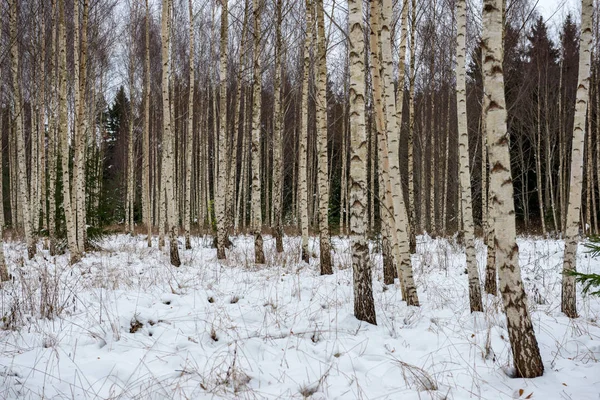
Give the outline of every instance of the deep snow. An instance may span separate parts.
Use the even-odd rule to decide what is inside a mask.
[[[372,327],[353,318],[351,259],[347,239],[334,238],[335,268],[332,276],[318,276],[318,260],[312,259],[310,265],[299,263],[300,247],[299,238],[287,238],[284,255],[276,255],[272,238],[266,238],[268,265],[254,266],[252,238],[236,237],[228,260],[218,264],[210,238],[195,238],[192,250],[181,251],[182,267],[170,267],[167,254],[146,246],[144,238],[121,235],[102,241],[103,251],[88,253],[81,263],[69,268],[66,256],[51,257],[45,252],[32,261],[21,261],[26,252],[22,242],[5,242],[6,261],[17,280],[2,285],[0,305],[3,329],[0,333],[0,398],[154,399],[173,398],[201,399],[206,398],[281,399],[311,397],[315,399],[600,399],[600,299],[578,296],[579,318],[571,321],[560,313],[560,274],[563,242],[520,238],[520,259],[534,324],[546,371],[543,377],[531,380],[511,378],[511,359],[505,322],[499,297],[487,296],[485,313],[469,314],[464,254],[455,243],[421,236],[413,261],[421,308],[406,307],[397,287],[382,285],[381,256],[373,254],[373,283],[378,325]],[[578,268],[582,271],[600,272],[600,259],[591,259],[580,246]],[[41,318],[42,304],[52,304],[53,319]],[[478,258],[483,261],[486,249],[479,243]]]

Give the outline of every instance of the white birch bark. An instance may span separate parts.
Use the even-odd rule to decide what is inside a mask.
[[[462,192],[461,201],[461,206],[464,224],[463,231],[465,243],[467,270],[469,282],[469,299],[471,312],[483,311],[481,292],[481,287],[477,263],[477,257],[475,245],[474,227],[472,211],[471,185],[467,115],[466,74],[466,29],[467,15],[466,0],[457,0],[456,16],[458,28],[457,33],[457,41],[456,92],[459,144],[459,171],[460,187]]]
[[[193,145],[194,141],[193,136],[193,129],[195,77],[194,71],[195,49],[195,35],[194,22],[193,1],[189,0],[188,4],[189,12],[189,83],[188,106],[187,129],[187,139],[185,157],[185,184],[184,217],[185,249],[191,249],[190,233],[191,225],[191,201],[192,165]]]
[[[142,152],[142,198],[143,216],[147,232],[147,246],[151,248],[152,244],[151,203],[150,194],[150,20],[149,1],[145,0],[145,48],[144,71],[144,131],[143,135]]]
[[[170,31],[170,10],[172,6],[171,0],[162,0],[162,7],[161,35],[162,43],[162,88],[163,122],[163,162],[167,165],[163,165],[164,191],[161,195],[165,197],[163,200],[166,204],[170,251],[170,261],[173,266],[179,267],[181,263],[179,257],[177,237],[177,233],[179,222],[176,211],[176,206],[174,188],[174,160],[173,137],[171,117],[169,85],[170,79],[169,63]]]
[[[372,287],[371,267],[369,262],[368,245],[366,240],[367,206],[367,167],[366,163],[367,151],[367,136],[365,126],[365,90],[364,75],[365,71],[364,54],[365,49],[363,23],[363,0],[348,0],[349,15],[348,19],[350,66],[350,135],[351,139],[350,162],[350,195],[351,213],[350,232],[352,248],[353,281],[354,293],[354,314],[356,318],[376,325],[376,318]]]
[[[34,258],[36,251],[36,246],[32,229],[30,210],[30,199],[27,181],[27,171],[24,134],[22,115],[23,107],[21,98],[21,94],[19,66],[19,53],[17,36],[18,14],[18,0],[11,0],[10,23],[10,53],[13,90],[13,105],[15,121],[15,128],[18,178],[19,186],[19,200],[21,204],[24,230],[29,259]]]
[[[51,5],[52,11],[51,24],[52,28],[51,41],[51,47],[49,61],[49,84],[50,94],[49,98],[48,127],[48,218],[49,250],[51,256],[56,255],[56,191],[57,169],[57,134],[56,119],[57,93],[55,82],[55,77],[57,73],[55,61],[58,36],[58,27],[56,23],[56,0],[52,0]]]
[[[327,84],[326,45],[323,0],[317,0],[317,58],[318,62],[317,75],[317,97],[316,102],[317,124],[318,129],[317,136],[318,166],[317,172],[318,176],[319,210],[320,264],[320,270],[321,274],[332,274],[331,249],[328,217],[329,213],[329,190],[328,167],[328,127],[327,104],[327,95],[326,90]]]
[[[540,376],[544,369],[527,306],[527,300],[521,277],[518,256],[519,251],[516,240],[515,214],[507,126],[507,115],[504,94],[504,81],[502,64],[503,58],[503,0],[484,0],[483,9],[483,33],[482,38],[484,58],[484,84],[486,100],[486,123],[489,148],[490,178],[490,201],[494,210],[492,214],[503,218],[494,218],[496,253],[496,264],[498,268],[501,292],[506,314],[508,331],[516,374],[520,377],[530,378]]]
[[[386,134],[388,143],[389,174],[392,187],[392,198],[394,206],[394,217],[399,257],[396,261],[398,266],[398,275],[403,281],[403,299],[410,305],[418,306],[419,302],[412,270],[409,247],[408,217],[404,201],[400,172],[399,140],[400,129],[398,122],[393,83],[393,63],[391,51],[391,37],[390,30],[392,10],[392,0],[383,0],[381,4],[381,30],[380,39],[381,43],[382,79],[386,120]]]
[[[260,56],[261,30],[261,22],[260,15],[262,8],[262,0],[253,0],[254,28],[254,59],[253,72],[254,76],[253,85],[252,133],[251,149],[252,171],[252,188],[251,193],[252,213],[252,228],[254,232],[255,248],[255,263],[260,264],[265,264],[265,258],[263,246],[262,229],[261,192],[261,165],[260,154],[262,133],[261,120],[261,104],[262,80]]]
[[[227,52],[228,42],[228,0],[221,0],[222,8],[221,15],[219,76],[220,82],[220,120],[218,136],[218,176],[215,203],[217,234],[217,259],[226,259],[225,247],[227,239],[227,227],[225,197],[226,195],[227,177],[226,160],[227,156],[226,152],[227,136],[227,62],[228,56]]]
[[[312,41],[313,29],[313,14],[312,0],[305,0],[306,20],[306,33],[304,41],[303,69],[302,92],[301,104],[302,114],[299,129],[298,176],[298,184],[297,189],[298,193],[299,223],[301,231],[302,241],[302,250],[301,259],[308,263],[310,257],[308,249],[309,224],[308,209],[308,192],[307,171],[308,153],[307,149],[308,143],[308,91],[309,79],[310,57],[310,46]]]
[[[275,51],[275,72],[274,95],[274,118],[273,159],[273,190],[272,194],[273,204],[273,210],[272,217],[275,225],[274,234],[276,241],[276,249],[278,253],[283,252],[283,237],[282,214],[283,178],[282,150],[283,140],[283,117],[281,95],[282,46],[282,35],[281,31],[282,17],[282,0],[276,0]]]
[[[576,260],[580,221],[583,171],[586,113],[589,94],[591,51],[593,39],[592,30],[593,0],[582,0],[581,29],[580,40],[578,81],[576,97],[571,157],[570,180],[565,238],[565,249],[563,269],[562,287],[561,310],[570,318],[577,318],[575,278],[568,273],[576,270]]]

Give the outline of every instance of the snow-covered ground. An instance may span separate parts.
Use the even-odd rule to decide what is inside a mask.
[[[88,253],[82,262],[70,268],[65,256],[55,258],[45,255],[23,263],[24,245],[14,242],[5,243],[6,258],[16,281],[5,283],[0,291],[0,398],[155,399],[175,398],[324,399],[600,399],[600,299],[579,296],[580,319],[570,320],[559,313],[562,242],[524,238],[519,241],[521,262],[533,320],[545,367],[545,376],[531,380],[510,378],[511,356],[500,299],[490,296],[485,299],[486,313],[469,314],[464,256],[458,245],[421,236],[413,262],[422,308],[406,307],[397,287],[382,285],[381,256],[374,254],[374,289],[378,326],[362,323],[353,317],[351,258],[347,239],[334,239],[335,265],[333,276],[319,276],[316,259],[310,265],[299,263],[300,244],[298,238],[287,238],[285,255],[277,256],[272,238],[266,238],[268,265],[254,266],[251,237],[236,237],[227,261],[218,264],[209,238],[196,238],[192,250],[181,251],[182,267],[170,267],[167,255],[154,248],[148,249],[142,237],[114,236],[102,242],[103,251]],[[577,267],[582,271],[600,271],[600,259],[592,259],[581,250]],[[485,249],[479,244],[480,261],[485,257]],[[42,318],[43,313],[56,316],[52,319]]]

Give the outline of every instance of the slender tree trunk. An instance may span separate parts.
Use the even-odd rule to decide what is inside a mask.
[[[39,88],[35,101],[35,108],[37,121],[34,133],[34,124],[31,125],[32,134],[31,141],[31,179],[31,191],[30,195],[31,205],[32,226],[33,232],[38,232],[40,228],[40,219],[42,183],[45,182],[45,167],[44,169],[45,155],[44,125],[45,121],[44,113],[45,91],[45,58],[46,51],[45,38],[46,34],[45,29],[45,20],[42,7],[40,22],[40,45],[41,55],[39,59],[39,77],[37,83]],[[32,120],[34,114],[32,109]]]
[[[5,261],[4,253],[4,249],[3,245],[4,241],[3,231],[5,222],[4,215],[4,193],[2,187],[4,173],[3,175],[3,142],[4,130],[2,114],[0,111],[0,282],[8,281],[10,277]],[[0,82],[4,77],[1,69],[0,71]],[[0,42],[2,38],[2,32],[0,29]]]
[[[52,10],[51,23],[51,51],[49,59],[49,86],[50,92],[48,120],[48,221],[49,251],[51,256],[56,255],[56,191],[57,169],[57,136],[56,117],[57,95],[55,80],[58,65],[55,65],[56,49],[59,31],[56,22],[56,0],[52,0],[51,5]]]
[[[275,227],[274,234],[276,242],[276,251],[279,253],[283,252],[282,200],[283,192],[283,165],[282,161],[283,143],[283,118],[281,92],[282,46],[283,48],[281,28],[282,20],[282,0],[276,0],[275,43],[275,72],[274,95],[274,113],[273,120],[274,126],[273,131],[273,187],[272,191],[273,207],[272,217]]]
[[[162,91],[163,113],[163,161],[166,165],[163,166],[163,179],[165,180],[164,191],[161,195],[165,197],[163,203],[167,202],[167,222],[169,235],[170,249],[170,261],[173,266],[179,267],[181,263],[179,256],[177,237],[177,233],[179,222],[176,211],[176,206],[174,188],[174,151],[170,104],[169,83],[170,79],[169,62],[170,30],[170,12],[172,5],[171,0],[162,0],[162,18],[161,27],[162,49]]]
[[[565,237],[565,251],[563,268],[562,289],[561,309],[569,318],[577,318],[575,277],[568,273],[576,270],[576,257],[579,233],[582,186],[586,112],[589,93],[590,69],[592,41],[592,26],[593,0],[582,0],[581,30],[580,41],[578,81],[575,108],[572,148],[569,199]]]
[[[591,103],[592,93],[590,89],[587,107],[588,118],[587,119],[587,133],[585,139],[587,143],[585,145],[585,170],[586,192],[585,223],[584,221],[584,234],[589,235],[593,234],[592,227],[592,215],[591,211],[592,201],[591,203],[593,188],[592,184],[593,180],[592,157],[591,153],[593,148],[591,139],[592,137],[591,133],[592,131],[592,110]]]
[[[318,176],[319,210],[320,254],[321,274],[332,274],[331,249],[328,218],[329,210],[328,151],[328,131],[327,98],[326,88],[327,84],[326,45],[323,0],[317,0],[317,54],[318,65],[317,74],[318,78],[317,83],[317,94],[316,105],[317,121],[318,167],[317,172]]]
[[[537,194],[540,216],[540,222],[543,236],[547,232],[545,222],[545,215],[542,180],[542,173],[541,166],[542,162],[541,157],[541,143],[542,139],[541,130],[542,123],[541,118],[541,98],[539,93],[541,89],[541,79],[538,73],[538,83],[537,106],[537,121],[535,143],[535,154],[536,174]]]
[[[36,251],[36,244],[33,236],[30,211],[29,191],[27,181],[27,172],[24,133],[22,120],[23,108],[21,97],[20,77],[19,68],[19,53],[17,36],[18,16],[18,2],[15,0],[11,0],[10,25],[10,51],[11,67],[13,83],[13,97],[16,131],[15,129],[17,158],[18,165],[19,199],[21,203],[24,229],[29,259],[34,258]]]
[[[411,50],[410,55],[410,68],[408,109],[409,111],[409,125],[407,142],[408,148],[408,191],[409,203],[408,212],[410,232],[409,236],[410,253],[416,252],[416,212],[414,182],[414,141],[415,111],[414,96],[416,73],[415,67],[416,57],[416,27],[417,21],[416,0],[411,0],[411,18],[410,41]]]
[[[227,237],[227,229],[226,208],[225,201],[227,180],[226,171],[226,164],[227,124],[227,62],[228,56],[227,52],[228,42],[228,0],[221,0],[222,9],[221,14],[220,60],[219,65],[220,93],[220,115],[219,132],[215,132],[218,136],[218,170],[217,187],[215,199],[215,205],[217,233],[217,259],[226,259],[225,249]]]
[[[485,213],[484,228],[484,242],[487,248],[487,254],[485,278],[485,292],[493,295],[497,295],[497,279],[495,255],[494,234],[494,225],[492,222],[494,218],[492,214],[493,210],[488,202],[488,166],[487,153],[488,148],[487,137],[487,132],[485,119],[486,99],[484,95],[484,103],[482,109],[482,120],[481,124],[482,140],[482,212]]]
[[[4,192],[3,188],[4,174],[4,162],[3,158],[4,154],[3,138],[4,134],[4,121],[1,110],[0,113],[0,226],[3,229],[6,223],[4,212]],[[2,72],[0,69],[0,82],[4,77]],[[2,33],[0,29],[0,43],[2,40]],[[0,242],[3,242],[3,237],[0,237]]]
[[[152,244],[151,202],[150,195],[150,84],[150,22],[149,1],[145,0],[146,11],[145,16],[145,47],[144,70],[144,127],[142,157],[142,197],[144,221],[146,226],[147,234],[147,246],[151,248]]]
[[[461,192],[461,207],[464,223],[463,233],[465,241],[466,259],[469,285],[470,312],[483,311],[480,282],[477,261],[477,257],[475,245],[474,226],[472,209],[471,186],[467,116],[466,71],[466,29],[467,15],[466,0],[458,0],[456,13],[458,30],[457,35],[457,48],[456,85],[459,143],[459,173]]]
[[[63,195],[63,205],[65,217],[68,247],[71,254],[71,264],[76,263],[82,258],[77,245],[76,228],[71,198],[69,172],[69,158],[70,158],[68,138],[67,106],[66,45],[65,13],[64,4],[64,0],[59,0],[59,43],[58,47],[59,55],[59,112],[58,133],[61,143],[61,152]]]
[[[347,108],[346,104],[344,104],[342,116],[342,128],[341,130],[342,134],[341,155],[340,202],[340,235],[347,235],[346,215],[348,214],[348,204],[347,197],[348,190],[347,186],[348,180],[348,176],[347,172],[348,168],[348,164],[347,160],[348,156],[348,148],[347,144],[348,138],[346,124],[347,117],[346,112]],[[344,92],[346,95],[347,91],[346,87],[347,85],[345,78],[344,87],[345,85]]]
[[[302,110],[299,131],[298,174],[298,184],[297,188],[298,194],[298,202],[301,234],[302,238],[302,252],[301,256],[302,260],[308,263],[310,258],[308,248],[309,235],[308,196],[307,169],[307,165],[308,153],[307,149],[308,143],[308,111],[310,52],[310,46],[312,41],[313,29],[313,4],[312,0],[306,0],[306,33],[304,43],[303,68],[302,94],[301,105]]]
[[[378,190],[382,237],[382,251],[384,284],[389,285],[393,284],[396,275],[394,255],[398,252],[393,203],[389,175],[389,164],[383,98],[382,90],[383,86],[380,74],[381,69],[379,52],[380,28],[379,24],[380,12],[378,1],[372,1],[370,7],[370,41],[371,61],[370,66],[373,97],[374,117],[378,148],[378,167],[380,171],[379,192]],[[402,287],[402,293],[404,293],[403,280],[399,279]]]
[[[516,373],[518,377],[531,378],[542,375],[544,368],[528,310],[526,296],[521,277],[518,259],[518,247],[516,241],[515,215],[507,127],[507,117],[504,94],[504,82],[502,65],[503,57],[503,4],[502,0],[484,0],[483,17],[484,88],[487,99],[486,108],[486,124],[489,146],[490,180],[490,198],[493,208],[495,231],[496,259],[499,271],[500,287],[506,314],[508,331]]]
[[[240,175],[239,179],[237,201],[234,224],[234,230],[237,234],[240,229],[240,220],[245,218],[242,212],[245,208],[246,203],[245,199],[247,183],[246,179],[248,172],[247,173],[248,155],[248,140],[245,127],[246,127],[245,119],[248,112],[248,96],[245,92],[240,99],[240,103],[244,101],[243,113],[244,111],[244,120],[241,121],[240,126],[240,133],[242,142]]]
[[[79,126],[78,149],[80,153],[80,161],[78,166],[76,179],[77,185],[76,199],[77,205],[77,216],[78,226],[77,224],[78,246],[80,252],[84,252],[87,239],[86,220],[86,191],[85,174],[86,160],[85,155],[88,131],[87,118],[87,104],[85,95],[87,86],[88,40],[87,34],[89,17],[89,0],[83,0],[83,21],[81,35],[80,81],[79,79],[80,92],[83,96],[80,103],[79,114]]]
[[[189,38],[190,42],[189,46],[189,83],[188,106],[187,131],[187,139],[185,157],[185,189],[184,212],[184,219],[185,249],[191,249],[190,233],[191,225],[191,197],[192,171],[193,141],[194,93],[194,84],[195,78],[194,74],[195,46],[193,2],[189,0]]]
[[[238,208],[240,194],[237,189],[238,185],[238,176],[237,172],[238,160],[237,154],[238,150],[240,130],[244,131],[244,122],[240,123],[240,114],[243,108],[244,115],[247,111],[243,106],[246,96],[242,94],[243,85],[242,74],[245,67],[248,25],[248,1],[244,0],[244,15],[239,54],[238,70],[236,79],[237,85],[236,95],[233,101],[234,108],[233,113],[234,118],[233,129],[233,145],[231,151],[231,160],[229,169],[228,192],[227,196],[231,208],[228,214],[229,224],[233,224],[234,230],[237,233],[239,222]],[[244,143],[243,137],[241,142]]]
[[[354,291],[354,314],[357,319],[376,324],[376,319],[372,287],[371,267],[369,261],[369,252],[366,237],[366,199],[367,180],[366,174],[367,138],[365,126],[364,48],[363,13],[363,0],[348,0],[349,17],[348,21],[350,64],[350,121],[351,141],[350,174],[351,218],[350,231],[352,247],[352,256]]]
[[[383,0],[381,4],[381,33],[380,42],[383,77],[383,88],[385,108],[386,134],[389,145],[388,151],[389,171],[393,204],[395,225],[398,248],[397,252],[398,276],[402,279],[403,299],[410,305],[418,306],[419,302],[411,264],[409,244],[409,233],[406,228],[408,220],[403,194],[400,171],[399,156],[400,139],[393,84],[393,63],[391,51],[391,39],[390,30],[392,11],[392,0]]]
[[[565,230],[566,209],[565,192],[565,186],[564,181],[566,160],[565,162],[565,135],[563,131],[563,120],[564,116],[563,107],[563,60],[561,59],[559,67],[560,69],[559,83],[558,100],[558,120],[559,156],[558,190],[559,194],[559,210],[560,218],[559,222],[560,224],[558,229],[564,236]]]
[[[262,133],[261,124],[261,103],[262,84],[260,54],[261,25],[260,14],[262,10],[262,0],[254,0],[253,6],[254,22],[254,61],[253,72],[254,76],[253,87],[252,135],[252,189],[251,193],[252,209],[252,229],[254,230],[255,248],[255,263],[260,264],[265,264],[265,258],[263,246],[262,229],[260,162],[260,154]]]
[[[598,88],[598,69],[596,69],[596,73],[594,75],[594,83],[596,86],[595,94],[596,96],[596,131],[595,133],[597,146],[596,159],[596,173],[597,185],[600,190],[600,91]],[[596,234],[600,233],[597,229]],[[591,132],[588,134],[592,134]],[[596,210],[594,213],[596,214]]]
[[[126,222],[126,232],[134,236],[134,225],[133,223],[134,215],[133,205],[134,207],[135,189],[134,182],[135,178],[134,173],[134,131],[133,127],[135,119],[134,92],[133,94],[134,86],[134,67],[133,50],[134,34],[133,27],[131,27],[132,31],[131,30],[130,47],[131,45],[129,64],[129,85],[130,107],[128,130],[127,155],[127,190],[126,213],[125,224]],[[132,18],[135,11],[133,8],[135,3],[131,3],[132,9]]]
[[[74,132],[73,141],[75,157],[73,167],[74,169],[73,174],[74,186],[72,191],[73,217],[75,224],[77,243],[77,247],[80,254],[85,251],[85,169],[86,120],[86,102],[85,97],[87,70],[87,34],[88,12],[88,0],[83,0],[83,19],[81,28],[81,44],[79,44],[79,35],[77,32],[79,28],[75,29],[76,35],[74,40],[75,78],[75,107],[76,119],[74,122]],[[74,2],[74,22],[76,27],[79,27],[78,19],[79,9],[79,2]]]

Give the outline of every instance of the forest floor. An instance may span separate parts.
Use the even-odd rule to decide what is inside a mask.
[[[513,379],[505,317],[498,297],[485,297],[485,313],[470,314],[464,258],[461,248],[451,241],[421,237],[413,261],[421,308],[407,307],[397,287],[383,285],[380,255],[374,254],[373,284],[378,326],[362,323],[353,317],[351,256],[347,239],[334,238],[335,268],[332,276],[318,276],[318,260],[299,264],[300,239],[287,237],[284,254],[276,255],[272,238],[266,238],[268,265],[254,266],[252,238],[234,237],[228,261],[218,263],[209,237],[194,239],[192,250],[181,251],[182,267],[170,267],[167,254],[146,246],[144,238],[119,235],[101,241],[101,250],[87,254],[81,262],[69,268],[66,256],[51,257],[45,252],[32,261],[22,261],[26,249],[21,242],[4,242],[9,271],[18,279],[3,284],[0,296],[0,398],[155,399],[187,398],[296,399],[600,399],[600,298],[578,295],[580,317],[572,321],[560,313],[560,270],[562,266],[562,242],[529,238],[519,239],[520,259],[531,313],[545,366],[545,375],[536,379]],[[590,258],[582,245],[578,262],[579,271],[600,273],[600,259]],[[486,249],[478,243],[478,258],[483,262]]]

